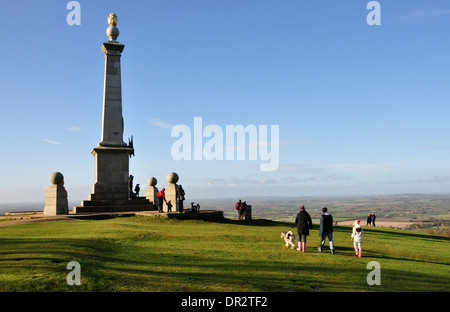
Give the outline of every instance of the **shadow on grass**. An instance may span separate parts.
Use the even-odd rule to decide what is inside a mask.
[[[100,238],[90,239],[70,239],[15,238],[11,239],[0,239],[0,265],[9,272],[17,271],[25,277],[30,276],[37,278],[25,282],[21,285],[12,285],[14,291],[22,291],[21,286],[30,291],[35,291],[33,287],[46,287],[45,290],[106,291],[224,291],[267,291],[271,292],[286,291],[366,291],[371,290],[394,291],[402,290],[404,279],[408,280],[408,287],[413,290],[424,291],[438,289],[433,278],[427,272],[383,269],[383,274],[389,279],[382,282],[388,287],[378,288],[369,288],[365,281],[368,272],[364,265],[360,266],[316,263],[312,260],[294,262],[291,257],[272,261],[235,258],[233,249],[230,253],[211,254],[205,251],[198,250],[188,254],[180,253],[178,249],[145,248],[137,248],[131,243],[125,243],[121,240]],[[81,262],[82,272],[82,286],[75,288],[68,286],[64,279],[68,272],[64,265],[73,260]],[[256,220],[252,226],[287,226],[292,223]],[[369,258],[390,259],[404,261],[418,261],[413,259],[401,258],[370,252]],[[59,276],[58,280],[51,283],[39,278],[37,271]],[[337,246],[334,257],[342,253],[351,253],[353,248]],[[244,225],[241,221],[229,219],[226,223]],[[348,231],[348,227],[337,227],[336,231]],[[444,285],[450,281],[445,278],[439,282]],[[420,285],[419,289],[414,289],[413,283]]]
[[[210,221],[212,222],[229,224],[245,226],[277,226],[292,227],[293,225],[292,223],[286,222],[274,221],[266,219],[253,219],[250,221],[231,219],[223,218],[225,219],[214,221]]]

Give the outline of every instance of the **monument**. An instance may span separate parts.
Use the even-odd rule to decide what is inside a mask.
[[[86,212],[131,211],[153,210],[156,208],[145,198],[128,199],[129,160],[134,153],[132,138],[127,145],[123,140],[124,122],[122,114],[121,66],[120,60],[124,45],[118,42],[119,31],[116,26],[118,22],[116,14],[111,13],[108,18],[109,27],[106,32],[109,40],[102,45],[102,51],[105,55],[104,87],[102,125],[101,140],[98,146],[93,149],[92,154],[95,158],[95,181],[88,201],[82,201],[81,205],[74,208],[74,213]]]
[[[59,172],[53,172],[50,177],[50,182],[53,184],[48,189],[46,193],[46,197],[44,209],[44,215],[51,216],[63,214],[69,214],[68,207],[68,199],[67,192],[64,187],[64,179],[63,175]]]

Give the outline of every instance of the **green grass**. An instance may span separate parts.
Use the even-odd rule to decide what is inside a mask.
[[[219,291],[279,292],[300,291],[411,291],[415,292],[450,291],[450,260],[449,238],[410,231],[375,228],[364,228],[363,258],[355,257],[350,237],[351,227],[340,226],[335,228],[334,239],[336,247],[336,255],[329,254],[327,241],[325,252],[319,253],[316,249],[319,244],[317,226],[308,238],[306,254],[285,248],[279,232],[289,230],[291,223],[258,220],[248,225],[230,219],[221,223],[187,220],[182,221],[143,217],[124,217],[100,220],[67,221],[26,224],[0,228],[0,291]],[[69,261],[78,261],[81,266],[81,286],[69,286],[66,282],[67,271],[66,266]],[[381,286],[367,286],[366,277],[370,271],[365,267],[369,261],[378,261],[381,267]]]

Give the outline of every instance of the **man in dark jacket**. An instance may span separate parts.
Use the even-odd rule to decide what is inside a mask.
[[[133,179],[134,179],[133,175],[130,175],[128,179],[128,187],[129,191],[128,198],[131,199],[133,198]]]
[[[300,212],[298,213],[295,222],[296,227],[297,225],[298,241],[298,246],[297,250],[305,252],[306,250],[306,238],[309,234],[309,230],[313,228],[313,226],[311,218],[309,214],[305,211],[305,207],[302,205],[300,208]]]
[[[335,253],[334,249],[333,234],[333,218],[331,214],[329,214],[326,207],[325,206],[322,210],[323,213],[320,220],[320,224],[319,235],[321,238],[321,244],[318,248],[319,251],[322,252],[325,242],[325,241],[328,236],[328,240],[329,240],[331,253],[333,254]]]

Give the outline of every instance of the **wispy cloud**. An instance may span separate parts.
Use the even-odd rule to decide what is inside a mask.
[[[399,17],[399,19],[403,20],[414,19],[431,19],[439,16],[446,15],[450,14],[450,9],[437,9],[433,10],[418,10],[410,12]]]
[[[234,177],[229,179],[217,178],[209,178],[205,180],[205,185],[210,186],[218,186],[233,187],[242,186],[249,187],[269,185],[275,185],[280,182],[276,179],[273,178],[257,177],[250,176],[244,177]]]
[[[82,130],[78,127],[76,126],[73,126],[65,128],[66,131],[77,132]]]
[[[400,179],[394,180],[394,179],[382,181],[381,181],[377,183],[384,184],[410,184],[414,185],[421,184],[433,184],[446,183],[450,182],[450,174],[444,174],[446,173],[439,175],[431,175],[426,177],[422,177],[413,179]]]
[[[269,141],[263,142],[259,142],[251,144],[249,145],[252,146],[271,146],[275,144],[278,144],[278,146],[296,145],[311,144],[315,143],[315,141],[309,140],[308,140],[293,140],[289,141],[277,141],[271,142],[273,141],[267,142]]]
[[[62,144],[59,142],[47,139],[43,138],[45,139],[41,139],[44,141],[51,144]]]
[[[415,147],[419,149],[434,150],[450,150],[450,145],[424,145],[422,146],[417,146]]]
[[[147,122],[152,125],[155,126],[165,129],[172,129],[174,126],[171,124],[165,121],[157,119],[149,119]]]
[[[370,172],[382,172],[389,171],[399,166],[398,164],[335,164],[327,166],[330,167],[328,168],[344,171],[350,171],[367,173]]]

